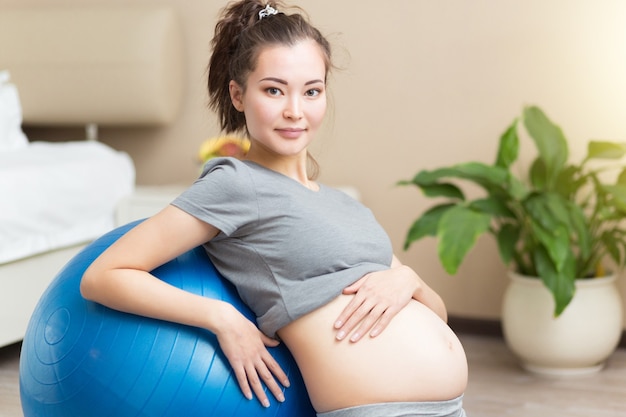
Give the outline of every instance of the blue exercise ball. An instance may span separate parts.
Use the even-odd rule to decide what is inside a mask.
[[[19,370],[21,404],[25,417],[112,417],[147,416],[226,417],[235,416],[314,417],[315,413],[296,364],[284,344],[270,350],[290,379],[291,387],[284,390],[286,401],[280,404],[269,392],[271,407],[263,408],[257,399],[247,400],[241,392],[228,362],[219,347],[216,337],[206,330],[170,323],[116,311],[83,299],[79,291],[79,284],[84,271],[97,256],[138,222],[134,222],[110,232],[88,246],[65,266],[43,294],[30,320],[22,347]],[[203,248],[199,247],[186,253],[153,271],[156,276],[173,285],[191,292],[229,302],[249,318],[255,317],[243,303],[232,285],[223,279],[214,268]]]

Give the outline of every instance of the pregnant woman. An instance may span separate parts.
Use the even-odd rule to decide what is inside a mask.
[[[234,371],[244,396],[269,406],[266,388],[279,401],[283,401],[282,389],[290,384],[285,374],[266,348],[284,342],[296,359],[318,417],[464,416],[461,399],[467,383],[467,363],[461,343],[446,324],[447,314],[441,298],[410,268],[401,264],[393,254],[389,238],[367,208],[341,192],[316,182],[317,165],[307,151],[325,116],[327,76],[332,68],[330,43],[299,13],[286,14],[283,5],[252,0],[242,0],[228,4],[217,24],[209,68],[208,89],[212,107],[219,114],[223,131],[245,133],[252,143],[245,159],[219,158],[208,161],[199,179],[161,212],[132,229],[94,261],[83,277],[80,288],[84,297],[119,310],[208,329],[215,334]],[[258,323],[252,323],[229,304],[173,288],[148,272],[181,254],[202,244],[218,270],[236,286],[243,300],[254,311]]]

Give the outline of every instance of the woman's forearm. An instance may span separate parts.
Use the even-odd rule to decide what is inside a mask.
[[[447,311],[446,307],[441,297],[420,278],[420,280],[422,283],[416,290],[413,295],[413,298],[418,301],[425,305],[435,312],[439,317],[446,322],[448,318]]]
[[[217,300],[211,299],[187,292],[160,280],[147,272],[129,269],[116,269],[106,271],[88,270],[85,274],[81,283],[81,293],[85,298],[99,303],[111,308],[125,312],[202,328],[215,332],[224,302]]]
[[[122,236],[96,259],[85,272],[81,281],[81,293],[84,297],[114,309],[126,312],[203,328],[215,331],[220,315],[224,313],[223,302],[209,299],[180,289],[160,280],[149,272],[190,249],[207,241],[217,234],[217,229],[192,217],[173,206],[169,206],[153,217],[141,223]]]

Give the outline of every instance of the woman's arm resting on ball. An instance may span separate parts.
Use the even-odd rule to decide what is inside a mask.
[[[275,378],[285,386],[289,385],[287,377],[265,346],[275,346],[279,343],[263,335],[255,325],[228,303],[193,294],[163,282],[148,272],[213,238],[219,232],[215,227],[203,222],[175,207],[169,206],[164,210],[130,230],[100,255],[85,272],[81,282],[81,293],[84,297],[114,309],[130,313],[207,329],[215,334],[234,371],[242,391],[247,398],[252,398],[253,391],[264,405],[270,405],[263,389],[263,381],[278,400],[283,400],[282,390]]]
[[[81,283],[81,292],[84,297],[118,310],[145,316],[201,327],[212,329],[213,323],[207,321],[207,311],[217,307],[217,303],[209,303],[201,297],[178,289],[154,277],[149,272],[179,255],[211,239],[217,232],[214,227],[198,220],[176,208],[169,206],[161,212],[139,224],[122,236],[96,259],[84,273]]]
[[[346,307],[335,323],[337,331],[337,339],[341,340],[350,334],[350,341],[356,342],[369,332],[370,337],[375,337],[383,331],[392,319],[412,298],[427,306],[447,322],[447,313],[445,305],[439,295],[431,288],[410,268],[404,265],[394,256],[390,269],[368,274],[344,289],[343,294],[354,294],[354,298]]]

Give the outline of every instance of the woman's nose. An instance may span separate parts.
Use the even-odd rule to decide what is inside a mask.
[[[303,114],[302,113],[302,107],[299,98],[291,98],[287,100],[287,102],[284,111],[284,117],[287,118],[296,120],[302,118]]]

